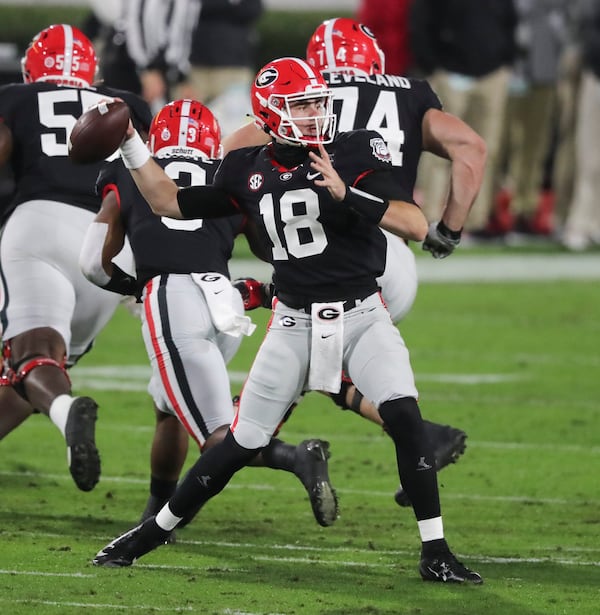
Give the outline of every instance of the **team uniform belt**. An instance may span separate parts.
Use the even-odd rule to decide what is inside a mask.
[[[322,302],[321,300],[316,300],[312,301],[305,297],[292,295],[278,292],[276,296],[283,303],[290,308],[302,311],[308,314],[311,314],[311,303]],[[374,289],[373,291],[364,293],[359,296],[355,296],[337,299],[334,301],[342,301],[344,313],[359,306],[362,302],[376,291]]]

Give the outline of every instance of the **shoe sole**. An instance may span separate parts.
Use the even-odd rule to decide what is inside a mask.
[[[335,490],[331,485],[327,470],[327,466],[325,464],[325,471],[316,476],[316,482],[311,482],[309,486],[305,485],[310,501],[314,516],[318,524],[324,527],[328,527],[334,524],[339,515],[339,511],[337,495]],[[306,444],[308,454],[312,457],[317,459],[321,462],[326,462],[330,457],[329,447],[328,442],[318,441],[308,441]]]
[[[436,455],[436,469],[439,471],[448,465],[456,462],[466,449],[466,444],[467,434],[460,430],[454,430],[451,438],[440,448],[435,451]]]
[[[328,527],[334,524],[338,517],[339,510],[338,505],[337,494],[328,481],[320,481],[309,495],[314,516],[318,523],[324,527]]]
[[[65,430],[65,434],[68,450],[69,469],[73,479],[78,488],[83,491],[91,491],[99,481],[101,468],[99,454],[95,442],[95,427],[98,406],[92,398],[82,397],[75,400],[70,409]]]

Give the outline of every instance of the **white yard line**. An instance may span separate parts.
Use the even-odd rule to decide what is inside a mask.
[[[600,506],[600,501],[596,498],[545,498],[515,495],[496,495],[492,496],[462,493],[450,493],[444,492],[443,496],[444,500],[479,501],[510,503],[524,503],[538,505],[573,506]],[[0,471],[0,476],[30,478],[48,481],[69,482],[73,479],[67,474],[56,474],[26,471]],[[297,494],[297,488],[267,483],[249,483],[245,484],[227,484],[226,489],[270,492],[275,490],[279,493],[293,492]],[[343,488],[336,488],[339,494],[348,494],[364,496],[366,498],[384,498],[388,499],[392,496],[390,491],[383,491]],[[119,476],[112,476],[102,475],[102,484],[107,485],[111,483],[128,485],[148,485],[148,478],[139,478]]]
[[[74,387],[96,390],[134,391],[146,391],[151,374],[150,365],[110,365],[108,366],[75,366],[71,372]],[[524,374],[516,373],[508,373],[504,374],[496,373],[467,374],[461,373],[433,374],[421,373],[416,375],[418,382],[434,382],[468,386],[475,385],[519,381],[525,378]],[[232,382],[238,384],[242,383],[246,380],[247,372],[231,370],[229,375]]]
[[[421,256],[416,259],[418,276],[420,283],[467,282],[541,281],[558,280],[600,280],[600,253],[570,254],[515,254],[481,255],[463,254],[459,252],[446,259],[437,260]],[[233,278],[240,277],[254,277],[261,280],[269,280],[272,272],[271,266],[258,260],[244,259],[234,259],[230,264],[230,272]]]
[[[198,612],[197,607],[193,606],[183,607],[160,607],[153,605],[144,605],[140,604],[132,605],[122,605],[106,603],[92,603],[44,600],[29,599],[15,600],[4,599],[0,598],[0,604],[33,604],[42,606],[57,607],[88,608],[105,610],[130,611],[140,611],[148,613],[161,612],[177,613],[186,612]],[[221,615],[286,615],[283,613],[255,613],[226,608],[220,611],[212,611]],[[19,574],[18,572],[13,574]]]

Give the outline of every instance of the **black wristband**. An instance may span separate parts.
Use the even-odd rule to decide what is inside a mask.
[[[389,201],[380,198],[365,192],[356,189],[348,186],[345,197],[342,202],[348,206],[362,217],[376,224],[379,223],[389,206]]]
[[[438,232],[449,239],[456,241],[461,239],[462,229],[455,231],[452,230],[447,227],[441,219],[437,226]]]
[[[135,295],[137,292],[137,280],[125,272],[113,263],[113,273],[109,282],[103,286],[104,289],[123,295]]]

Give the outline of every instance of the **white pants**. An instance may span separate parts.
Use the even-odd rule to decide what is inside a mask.
[[[311,347],[311,316],[303,311],[292,309],[277,301],[267,334],[255,359],[242,392],[239,411],[232,425],[232,431],[237,442],[245,448],[255,449],[266,445],[280,423],[286,411],[307,387]],[[377,293],[363,301],[361,305],[344,314],[343,369],[360,391],[378,407],[384,402],[396,398],[418,396],[407,348],[398,330],[392,322],[379,294]]]
[[[231,424],[233,411],[230,386],[226,365],[238,350],[242,338],[228,335],[217,331],[212,321],[204,295],[188,274],[171,274],[155,277],[146,285],[143,297],[142,326],[143,337],[152,367],[152,376],[148,389],[160,411],[175,414],[200,447],[218,426]],[[239,293],[234,292],[234,308],[238,314],[243,314],[243,304]]]
[[[399,323],[410,310],[416,297],[418,282],[415,255],[402,238],[383,230],[387,243],[385,273],[377,279],[384,300],[394,323]]]
[[[71,362],[83,354],[112,316],[121,299],[120,295],[101,289],[87,280],[79,268],[79,253],[85,233],[95,214],[91,212],[59,202],[36,200],[19,205],[6,222],[0,243],[0,264],[2,272],[2,309],[3,339],[9,339],[35,328],[49,327],[54,329],[63,337]]]

